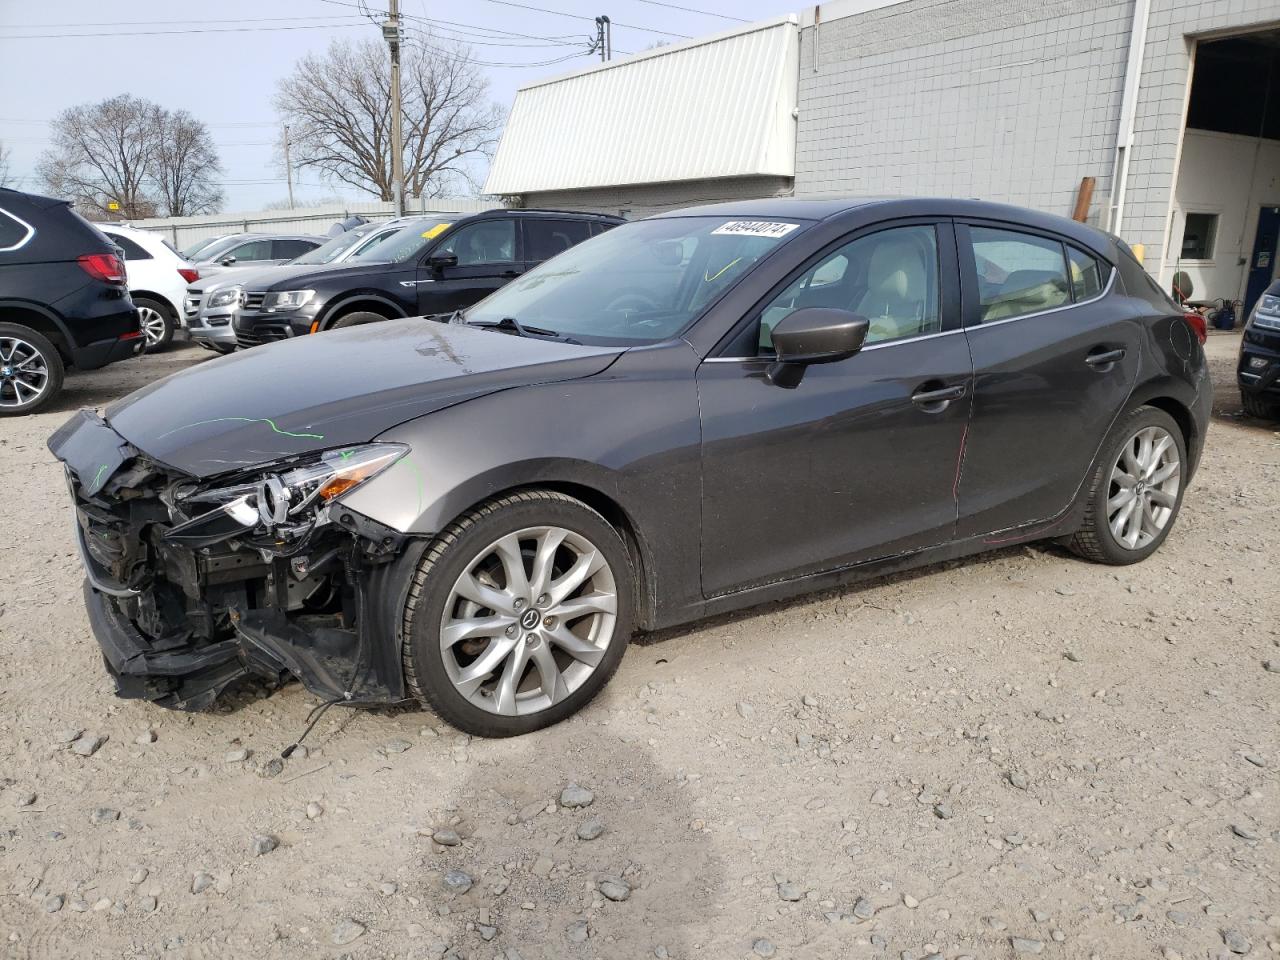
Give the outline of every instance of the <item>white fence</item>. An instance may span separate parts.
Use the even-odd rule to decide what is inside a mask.
[[[157,218],[129,221],[131,226],[164,233],[176,249],[181,249],[201,239],[239,232],[312,234],[323,236],[334,223],[352,216],[361,216],[372,221],[390,219],[394,214],[392,202],[370,201],[366,202],[339,203],[316,207],[175,218]],[[406,203],[405,214],[441,212],[472,213],[501,206],[500,202],[473,198],[444,198],[440,199],[413,199]]]

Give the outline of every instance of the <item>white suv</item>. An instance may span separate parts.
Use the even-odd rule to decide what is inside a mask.
[[[163,348],[171,342],[175,328],[181,319],[188,283],[200,278],[197,269],[173,250],[159,234],[113,223],[94,225],[123,251],[130,294],[139,314],[148,349],[152,351]]]

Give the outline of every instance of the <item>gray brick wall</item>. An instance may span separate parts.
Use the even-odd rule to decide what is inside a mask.
[[[911,0],[802,31],[795,191],[797,196],[896,194],[971,196],[1014,203],[1069,216],[1082,176],[1097,179],[1090,222],[1106,224],[1134,1],[1130,0]],[[1280,22],[1280,0],[1153,0],[1150,10],[1122,228],[1126,240],[1145,245],[1148,269],[1159,276],[1163,265],[1188,85],[1192,36]]]
[[[790,179],[771,177],[750,177],[613,187],[607,188],[531,193],[522,196],[523,206],[598,212],[617,214],[622,210],[629,210],[633,219],[673,209],[700,204],[741,199],[755,199],[790,193],[791,183]]]
[[[990,198],[1069,216],[1082,176],[1097,178],[1091,221],[1102,222],[1109,191],[1133,0],[916,0],[829,22],[802,32],[796,177],[796,196],[878,195],[941,195]]]

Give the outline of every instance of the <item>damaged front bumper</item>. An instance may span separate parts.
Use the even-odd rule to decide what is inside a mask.
[[[405,699],[399,636],[400,611],[426,541],[401,535],[336,501],[307,510],[306,520],[263,526],[245,516],[247,505],[259,510],[250,491],[223,515],[202,491],[208,486],[151,459],[125,441],[91,411],[83,410],[52,436],[49,449],[65,464],[76,513],[75,535],[86,573],[84,592],[89,621],[119,695],[182,710],[206,709],[232,682],[248,677],[273,685],[294,676],[322,700],[355,703],[392,703]],[[255,489],[244,474],[232,478],[234,490]]]

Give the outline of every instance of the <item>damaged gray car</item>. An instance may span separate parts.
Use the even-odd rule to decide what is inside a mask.
[[[1142,561],[1169,536],[1202,450],[1212,394],[1198,335],[1121,242],[1082,224],[1013,208],[961,200],[769,201],[681,210],[623,226],[568,249],[462,313],[350,328],[213,360],[156,382],[98,413],[81,410],[49,440],[73,493],[89,619],[119,694],[181,709],[207,708],[237,678],[301,682],[326,704],[369,705],[418,700],[471,734],[507,737],[558,722],[585,705],[616,669],[633,629],[647,630],[1002,546],[1052,538],[1097,563]],[[417,283],[433,283],[440,264],[421,263]]]

